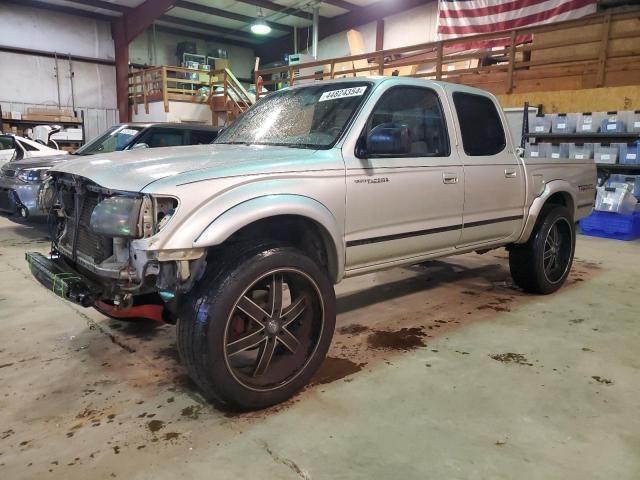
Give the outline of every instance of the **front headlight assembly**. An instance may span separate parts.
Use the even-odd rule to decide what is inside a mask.
[[[30,183],[38,182],[46,178],[48,170],[52,167],[36,167],[34,168],[22,169],[18,171],[16,176],[21,180],[25,182]]]
[[[114,196],[101,201],[94,209],[91,215],[90,224],[92,230],[96,233],[112,237],[135,238],[140,238],[144,236],[143,227],[141,224],[141,212],[144,201],[141,197]]]
[[[167,197],[155,197],[113,196],[102,201],[94,208],[90,221],[91,228],[95,233],[112,237],[133,238],[147,238],[156,233],[167,224],[174,214],[179,203],[175,198]]]

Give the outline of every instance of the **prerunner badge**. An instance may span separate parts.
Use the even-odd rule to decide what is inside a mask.
[[[362,96],[366,90],[367,87],[363,86],[358,87],[348,88],[343,89],[324,92],[320,97],[319,102],[338,99],[342,98],[358,96]]]

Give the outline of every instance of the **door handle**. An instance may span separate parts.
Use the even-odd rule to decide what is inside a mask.
[[[456,174],[448,173],[443,173],[443,183],[446,184],[457,184],[459,180],[458,176]]]
[[[516,170],[506,169],[505,168],[504,175],[505,173],[505,178],[515,178],[517,177],[517,173]]]

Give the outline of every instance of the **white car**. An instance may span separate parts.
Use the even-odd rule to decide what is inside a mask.
[[[26,138],[10,134],[0,135],[0,166],[13,159],[17,159],[50,156],[55,155],[68,154],[68,152],[51,148],[42,144]]]

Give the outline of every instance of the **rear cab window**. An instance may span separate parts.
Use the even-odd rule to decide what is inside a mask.
[[[489,156],[498,154],[506,148],[506,138],[503,125],[495,104],[491,98],[481,95],[462,92],[454,92],[453,99],[461,131],[463,147],[467,156]]]

